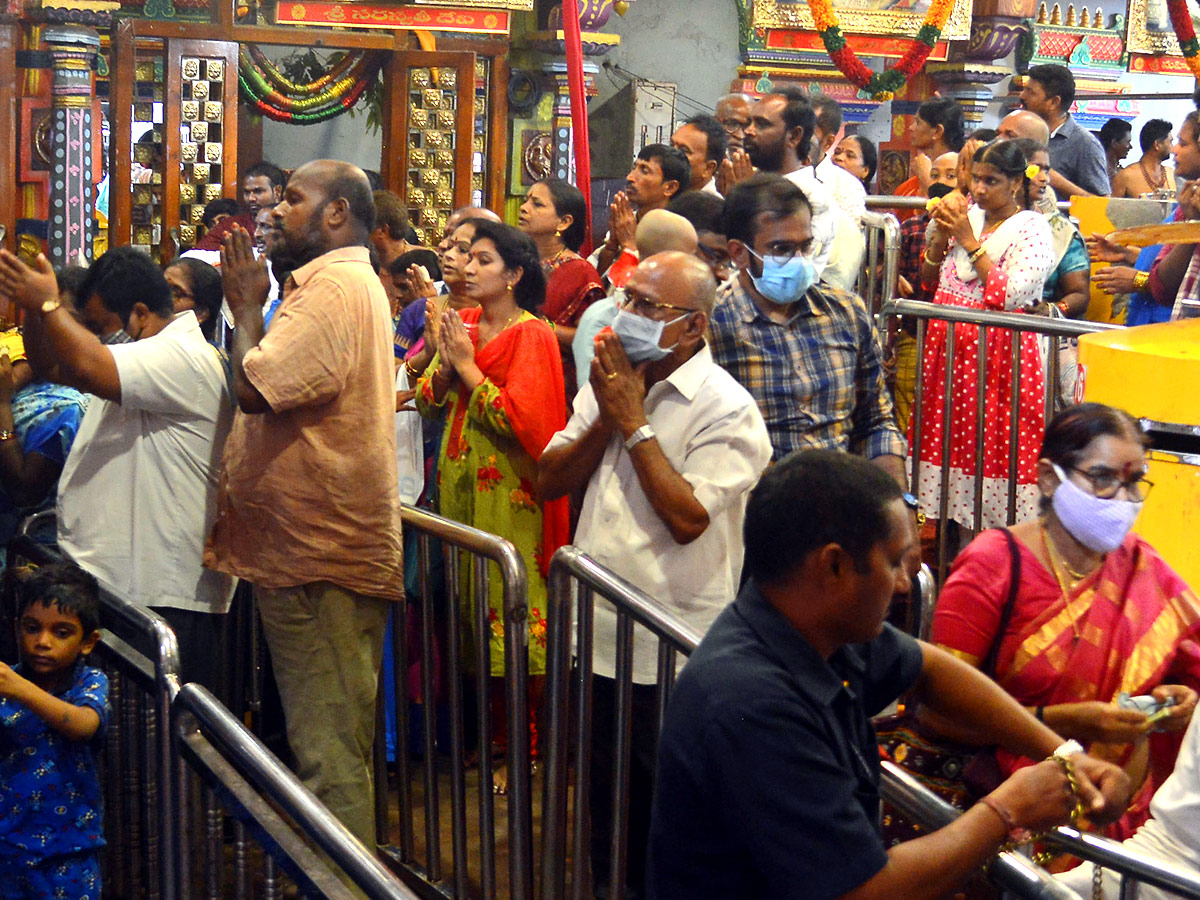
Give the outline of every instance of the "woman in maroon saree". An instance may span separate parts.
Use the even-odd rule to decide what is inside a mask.
[[[573,396],[576,380],[571,347],[580,318],[589,305],[606,295],[598,274],[590,263],[578,254],[586,233],[586,207],[583,195],[576,187],[561,179],[549,178],[537,182],[530,189],[520,209],[518,224],[520,230],[532,238],[537,246],[546,280],[545,301],[539,312],[551,325],[559,343],[568,393]]]

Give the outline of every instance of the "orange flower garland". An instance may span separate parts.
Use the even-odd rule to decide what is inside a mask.
[[[956,0],[933,0],[923,23],[911,45],[897,64],[881,73],[874,73],[866,67],[849,46],[841,30],[830,0],[809,0],[809,6],[819,35],[831,59],[843,74],[866,94],[879,101],[892,99],[911,77],[919,71],[935,46],[954,8]]]

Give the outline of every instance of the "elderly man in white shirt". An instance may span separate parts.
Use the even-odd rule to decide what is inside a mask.
[[[589,383],[582,387],[567,427],[552,438],[539,462],[539,492],[547,500],[587,486],[574,543],[584,551],[662,603],[702,634],[737,593],[743,556],[741,525],[748,493],[770,460],[771,448],[767,429],[751,396],[715,362],[704,340],[717,288],[709,268],[692,255],[671,251],[653,256],[640,263],[626,285],[626,298],[610,333],[599,335]],[[615,700],[615,610],[598,602],[595,615],[591,798],[593,879],[597,885],[607,884],[611,822],[612,711]],[[628,886],[632,896],[641,895],[654,763],[656,645],[643,634],[634,644],[633,766],[630,785]]]
[[[219,351],[205,341],[193,311],[174,313],[171,290],[152,258],[130,246],[111,249],[92,265],[79,291],[79,319],[60,302],[53,269],[43,256],[31,268],[7,251],[0,251],[0,292],[26,309],[25,331],[32,361],[55,359],[58,380],[93,396],[58,483],[58,546],[113,594],[139,606],[153,609],[169,621],[179,640],[184,679],[218,687],[220,631],[234,588],[229,577],[201,567],[203,544],[214,518],[218,465],[233,415],[228,375]],[[114,313],[134,342],[105,347],[86,325]]]

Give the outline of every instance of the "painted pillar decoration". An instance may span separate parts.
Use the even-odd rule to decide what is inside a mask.
[[[555,93],[550,131],[545,143],[545,174],[575,182],[576,175],[572,150],[574,134],[569,90],[562,3],[555,3],[544,10],[547,28],[527,34],[526,45],[556,58],[542,67],[543,82]],[[613,12],[623,15],[629,4],[623,0],[576,0],[579,16],[585,89],[588,99],[596,95],[595,78],[599,68],[596,61],[619,43],[619,35],[600,32]],[[545,4],[538,2],[539,16]]]
[[[75,25],[54,24],[45,26],[43,38],[51,55],[53,66],[50,192],[50,205],[47,235],[50,261],[56,265],[63,265],[91,259],[93,217],[92,140],[93,131],[92,112],[94,93],[92,67],[100,45],[99,34],[91,28]]]
[[[1028,18],[1033,12],[1036,0],[980,0],[973,5],[970,40],[953,46],[948,61],[928,64],[927,71],[944,95],[953,97],[963,105],[965,118],[970,123],[979,123],[993,94],[991,86],[1013,73],[1010,67],[996,64],[1007,57],[1029,30]]]

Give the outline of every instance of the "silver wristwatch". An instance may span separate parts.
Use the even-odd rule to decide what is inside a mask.
[[[1055,759],[1067,759],[1073,755],[1085,752],[1083,747],[1077,740],[1067,740],[1058,746],[1051,755]]]
[[[631,451],[637,444],[656,437],[656,436],[649,424],[645,424],[634,431],[624,443],[626,450]]]

